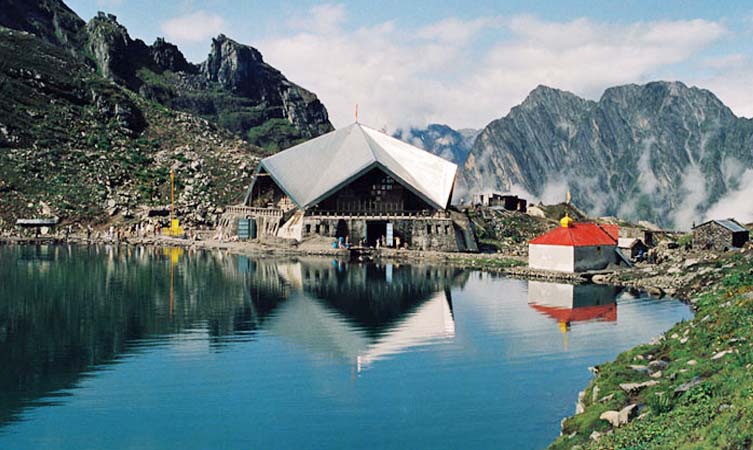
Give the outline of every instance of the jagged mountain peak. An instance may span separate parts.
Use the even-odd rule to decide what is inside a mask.
[[[535,107],[543,104],[545,105],[550,103],[553,101],[565,101],[583,103],[588,102],[588,101],[568,91],[550,87],[543,85],[539,85],[532,90],[521,104],[522,107]]]
[[[249,142],[274,151],[333,130],[327,111],[315,94],[288,80],[280,71],[266,63],[258,50],[221,34],[212,40],[207,60],[199,65],[188,62],[178,47],[159,37],[151,46],[131,36],[115,15],[99,12],[87,24],[60,0],[0,0],[0,25],[31,32],[56,46],[62,46],[82,61],[96,68],[100,75],[128,88],[146,98],[171,108],[199,115],[239,134]]]
[[[738,118],[711,92],[679,82],[658,81],[641,85],[631,84],[607,89],[597,103],[553,89],[537,88],[521,105],[514,107],[508,115],[489,124],[475,142],[460,177],[462,186],[458,191],[478,189],[505,191],[519,187],[540,199],[550,194],[562,197],[567,190],[571,191],[576,204],[594,215],[615,215],[631,219],[645,219],[668,226],[686,227],[729,191],[739,185],[744,169],[753,167],[753,121]]]
[[[689,87],[681,81],[654,81],[644,84],[629,84],[607,88],[598,102],[603,104],[612,103],[619,103],[625,105],[633,103],[659,108],[675,101],[684,102],[690,102],[694,104],[703,104],[707,106],[715,106],[719,108],[727,108],[716,95],[707,90],[693,86]]]
[[[183,54],[176,45],[167,41],[162,37],[158,37],[150,47],[150,52],[153,60],[161,70],[167,70],[175,72],[187,72],[194,73],[198,71],[198,67],[188,62]]]
[[[60,0],[3,0],[0,4],[0,25],[13,29],[29,32],[50,43],[64,47],[72,53],[80,49],[85,39],[85,22]]]

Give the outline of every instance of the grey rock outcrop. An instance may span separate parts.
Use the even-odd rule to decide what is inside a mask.
[[[212,40],[211,49],[207,59],[201,66],[201,72],[209,81],[219,83],[224,89],[259,103],[275,111],[271,114],[277,118],[285,119],[296,127],[304,138],[312,138],[332,130],[326,109],[314,94],[287,80],[280,71],[265,63],[260,52],[252,47],[240,44],[224,35],[220,35]]]
[[[162,71],[167,70],[175,72],[197,73],[198,67],[188,62],[177,46],[160,37],[156,39],[154,43],[150,47],[150,53],[155,65]]]
[[[0,5],[0,25],[9,28],[29,32],[52,44],[62,46],[72,53],[76,53],[81,47],[85,39],[85,22],[63,3],[56,0],[1,0]]]
[[[175,45],[159,37],[151,46],[130,36],[127,29],[111,14],[99,13],[86,24],[60,0],[0,0],[0,25],[32,33],[56,46],[61,46],[80,60],[96,68],[100,75],[168,108],[199,115],[239,135],[251,143],[275,151],[333,130],[326,109],[315,94],[289,81],[280,71],[265,63],[260,52],[252,47],[240,44],[222,35],[213,39],[207,61],[198,65],[190,63]]]
[[[570,190],[575,204],[593,215],[612,215],[632,219],[647,219],[665,226],[672,225],[689,226],[688,220],[702,213],[712,204],[738,185],[745,168],[753,168],[753,121],[737,117],[711,92],[677,82],[653,82],[643,85],[626,85],[607,89],[599,101],[586,100],[570,93],[542,86],[532,91],[522,104],[513,108],[508,115],[489,124],[477,138],[460,176],[461,188],[470,191],[486,189],[508,191],[515,185],[539,197],[550,187],[550,192]]]

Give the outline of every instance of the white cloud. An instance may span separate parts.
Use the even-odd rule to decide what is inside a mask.
[[[661,69],[687,61],[726,33],[724,26],[715,22],[700,20],[641,22],[625,24],[598,23],[586,18],[557,23],[530,16],[467,20],[451,17],[418,29],[399,26],[396,22],[386,22],[369,27],[349,28],[346,8],[341,5],[322,5],[311,10],[305,20],[291,19],[292,33],[263,40],[259,46],[268,61],[280,69],[293,81],[317,93],[327,107],[336,126],[352,122],[354,104],[359,103],[362,122],[378,127],[396,128],[433,122],[447,123],[454,127],[483,127],[490,121],[505,114],[539,84],[551,85],[593,98],[598,97],[605,88],[616,84],[645,81]],[[490,46],[488,34],[495,34]]]
[[[304,29],[317,34],[330,34],[338,31],[346,18],[346,10],[344,5],[340,4],[323,4],[312,7],[307,14],[294,17],[288,21],[288,25],[294,29]]]
[[[741,53],[733,53],[720,56],[706,58],[703,62],[703,67],[718,70],[726,70],[738,68],[744,65],[748,62],[749,58],[745,55]]]
[[[739,189],[730,192],[711,207],[706,213],[705,220],[716,219],[735,218],[744,223],[748,223],[753,222],[753,203],[750,198],[753,198],[753,169],[747,169],[740,178],[741,182]]]
[[[749,63],[731,69],[729,68],[721,70],[710,76],[696,79],[694,83],[710,90],[726,105],[731,108],[736,115],[746,117],[753,117],[753,64]]]
[[[688,165],[685,171],[682,175],[682,180],[681,191],[684,195],[681,203],[674,211],[672,219],[675,229],[690,229],[694,221],[698,224],[699,210],[706,198],[706,182],[704,177],[699,168],[694,165]]]
[[[170,19],[162,24],[161,27],[167,38],[179,43],[183,43],[200,42],[221,33],[225,25],[225,21],[221,16],[201,10]]]

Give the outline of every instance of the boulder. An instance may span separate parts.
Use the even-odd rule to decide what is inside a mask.
[[[631,393],[636,392],[646,387],[654,386],[660,383],[655,380],[650,380],[640,383],[623,383],[619,385],[621,389],[627,393]]]
[[[677,394],[686,392],[692,388],[702,383],[703,379],[703,378],[699,376],[695,376],[692,380],[677,387],[674,392]]]
[[[637,406],[636,404],[632,404],[625,407],[619,411],[614,411],[612,410],[603,412],[600,416],[600,419],[608,421],[612,426],[612,427],[616,428],[626,424],[632,419],[636,411]]]

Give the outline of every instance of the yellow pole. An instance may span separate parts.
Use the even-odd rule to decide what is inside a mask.
[[[172,225],[174,217],[174,169],[171,168],[171,173],[170,171],[171,179],[171,222],[170,220],[171,225],[170,225],[172,228]]]

